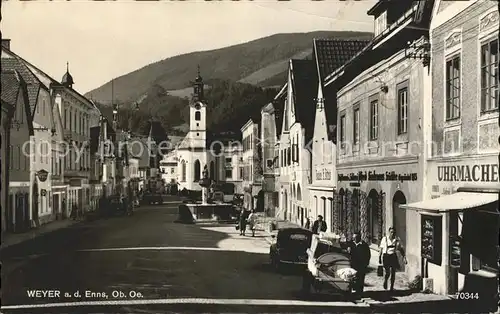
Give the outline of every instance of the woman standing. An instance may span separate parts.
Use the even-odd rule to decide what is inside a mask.
[[[242,207],[240,214],[239,221],[239,225],[240,235],[241,235],[245,236],[247,221],[247,211],[243,208]]]
[[[402,254],[405,265],[407,261],[405,254],[401,241],[396,235],[394,227],[390,227],[387,235],[383,237],[381,241],[380,246],[379,264],[382,264],[385,270],[385,274],[383,286],[384,289],[387,289],[388,280],[390,276],[390,291],[394,291],[395,275],[396,271],[399,267],[397,252],[398,251]]]

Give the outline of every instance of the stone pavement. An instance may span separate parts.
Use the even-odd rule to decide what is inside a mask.
[[[64,219],[66,220],[58,220],[42,225],[41,226],[22,233],[5,233],[2,237],[1,245],[1,249],[4,249],[8,247],[22,243],[26,241],[31,240],[45,234],[61,229],[69,227],[77,223],[82,222],[81,220]]]

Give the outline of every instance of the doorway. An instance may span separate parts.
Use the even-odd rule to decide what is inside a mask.
[[[406,198],[403,192],[397,191],[394,195],[392,204],[393,210],[393,227],[395,228],[396,234],[400,239],[404,249],[406,246],[406,210],[400,208],[400,205],[406,204],[407,202]],[[405,271],[405,264],[400,260],[400,271]]]

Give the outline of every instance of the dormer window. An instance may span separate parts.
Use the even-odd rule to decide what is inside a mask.
[[[375,31],[374,29],[375,36],[377,36],[383,32],[387,27],[387,11],[385,11],[383,12],[375,18]]]

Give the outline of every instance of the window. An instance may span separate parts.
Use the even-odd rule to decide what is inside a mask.
[[[231,179],[232,177],[232,169],[227,169],[225,172],[226,179]]]
[[[378,109],[378,100],[372,100],[370,104],[370,140],[377,140],[378,138],[378,128],[379,124]]]
[[[186,180],[186,163],[183,161],[182,160],[181,167],[181,181],[185,182]]]
[[[239,171],[240,169],[240,179],[243,179],[244,177],[244,167],[240,167]]]
[[[398,135],[405,134],[407,133],[408,129],[408,91],[407,87],[405,87],[398,90]]]
[[[387,27],[387,12],[382,12],[375,20],[375,36],[376,36],[382,33]]]
[[[456,56],[446,62],[446,120],[451,120],[460,118],[460,96],[461,92],[460,71],[460,57]]]
[[[339,136],[341,147],[344,148],[345,146],[345,115],[342,115],[340,119],[340,123]]]
[[[491,111],[498,110],[498,99],[499,95],[498,84],[498,65],[499,47],[498,38],[481,46],[481,112],[484,113]]]
[[[195,119],[196,121],[200,121],[201,119],[201,113],[200,111],[196,111],[195,114]]]
[[[228,157],[230,158],[225,158],[226,165],[227,164],[231,164],[232,160],[232,158]]]
[[[359,107],[357,108],[355,108],[353,114],[353,144],[358,144],[359,142],[359,120],[360,114]]]

